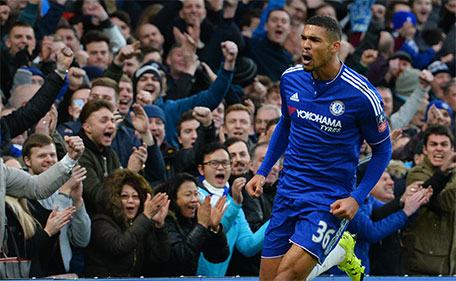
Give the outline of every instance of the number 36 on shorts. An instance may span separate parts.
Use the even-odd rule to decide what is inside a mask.
[[[320,220],[318,224],[320,226],[317,230],[317,235],[313,234],[312,237],[312,241],[316,243],[318,243],[322,242],[322,248],[325,250],[328,245],[332,237],[336,231],[333,229],[328,229],[328,224],[324,221]]]

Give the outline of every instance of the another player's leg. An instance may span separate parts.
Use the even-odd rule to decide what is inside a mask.
[[[281,261],[283,257],[278,257],[280,258],[263,258],[261,259],[260,272],[260,281],[273,281],[276,275],[277,275],[277,271],[279,267]]]
[[[299,246],[292,244],[291,248],[288,251],[280,263],[279,267],[277,271],[277,275],[273,281],[283,281],[302,280],[306,280],[306,278],[315,266],[317,263],[317,258],[310,254]]]

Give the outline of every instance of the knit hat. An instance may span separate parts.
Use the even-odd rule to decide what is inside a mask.
[[[453,118],[453,112],[451,108],[448,103],[445,102],[441,100],[436,100],[429,102],[429,103],[426,109],[425,118],[426,123],[427,121],[428,112],[431,106],[434,105],[439,109],[443,109],[448,111],[451,117],[452,120]]]
[[[156,62],[152,62],[152,64],[145,64],[138,69],[136,71],[133,77],[133,90],[135,94],[136,92],[136,86],[138,81],[141,76],[147,73],[151,73],[152,74],[158,79],[160,86],[160,93],[161,91],[162,77],[157,67]]]
[[[410,22],[414,25],[412,26],[416,26],[417,22],[415,15],[411,12],[405,11],[399,11],[394,14],[392,19],[393,25],[393,29],[396,30],[401,28],[405,22]]]
[[[147,61],[147,62],[143,64],[143,66],[146,65],[150,65],[158,69],[159,70],[163,71],[164,73],[168,73],[168,68],[164,65],[161,63],[154,60],[151,60]]]
[[[101,68],[97,66],[92,65],[88,65],[82,68],[86,73],[90,81],[91,80],[98,78],[103,77],[104,73],[104,70]]]
[[[253,83],[253,81],[257,73],[257,66],[255,62],[251,59],[247,57],[239,57],[236,61],[236,66],[234,74],[232,83],[237,84],[243,87],[245,87]]]
[[[450,74],[450,71],[447,65],[444,63],[438,60],[430,64],[427,68],[434,76],[440,73],[446,73]]]
[[[405,70],[401,73],[396,81],[395,86],[395,92],[400,95],[407,97],[411,95],[411,94],[419,84],[419,80],[418,78],[421,72],[420,70],[411,68],[413,69],[407,69]]]
[[[147,105],[143,107],[143,108],[149,118],[159,118],[165,123],[166,123],[165,114],[163,110],[159,107],[155,105]]]
[[[412,63],[412,60],[411,55],[404,51],[398,51],[394,53],[389,57],[388,61],[398,58],[404,60],[408,61],[408,62]]]
[[[32,73],[32,76],[36,75],[40,76],[44,79],[46,79],[46,77],[40,69],[34,66],[26,68]]]

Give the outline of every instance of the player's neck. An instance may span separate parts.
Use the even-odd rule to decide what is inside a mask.
[[[341,61],[339,60],[337,56],[334,56],[324,65],[313,71],[312,72],[312,76],[316,79],[321,81],[325,81],[334,79],[338,74],[342,65]]]

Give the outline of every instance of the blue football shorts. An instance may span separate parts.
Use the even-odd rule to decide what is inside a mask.
[[[317,210],[305,200],[301,200],[286,198],[276,194],[269,226],[266,231],[262,255],[263,258],[276,258],[284,256],[286,252],[290,249],[292,243],[303,249],[316,258],[321,265],[325,259],[330,252],[337,244],[343,233],[348,225],[348,220],[340,219],[333,215],[328,211]]]

